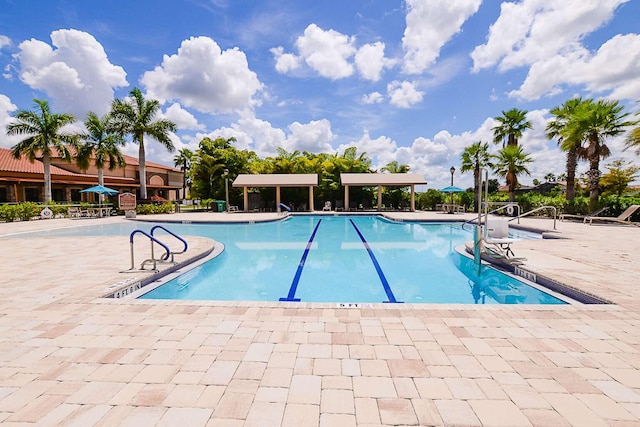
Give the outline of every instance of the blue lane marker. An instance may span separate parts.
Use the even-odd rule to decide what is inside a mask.
[[[384,289],[386,293],[389,300],[383,302],[394,303],[402,303],[401,301],[397,301],[383,272],[375,256],[368,243],[354,222],[350,219],[352,225],[356,231],[364,245],[372,261],[382,283]]]
[[[317,231],[322,220],[319,220],[310,238],[304,251],[293,280],[287,297],[283,298],[279,298],[279,301],[299,302],[301,300],[299,298],[295,298],[295,294],[297,290],[297,288],[308,254]]]

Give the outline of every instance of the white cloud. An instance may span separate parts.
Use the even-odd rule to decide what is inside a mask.
[[[383,102],[384,98],[383,95],[376,91],[371,93],[363,95],[362,100],[363,104],[375,104]]]
[[[381,42],[377,42],[372,44],[367,44],[359,48],[355,55],[355,64],[363,78],[375,82],[380,80],[382,72],[384,68],[392,66],[394,62],[384,57],[385,44]]]
[[[205,125],[198,123],[197,119],[189,112],[181,107],[179,103],[174,103],[166,109],[163,115],[163,117],[174,122],[179,129],[198,130],[205,130]]]
[[[481,0],[431,0],[427,1],[421,0],[407,0],[408,13],[406,17],[406,27],[402,41],[405,52],[404,63],[404,71],[410,74],[420,74],[432,65],[440,55],[440,50],[450,38],[460,31],[463,23],[478,10]]]
[[[9,37],[0,34],[0,49],[4,48],[3,47],[11,45],[11,40]]]
[[[422,101],[424,93],[416,89],[414,83],[406,81],[401,82],[397,81],[393,81],[387,85],[388,94],[390,98],[390,103],[395,106],[401,108],[408,108]]]
[[[164,55],[162,65],[151,71],[145,72],[141,79],[142,84],[147,88],[148,95],[163,102],[170,100],[179,100],[183,105],[208,113],[224,113],[239,112],[251,109],[258,101],[253,97],[263,88],[255,72],[250,70],[245,54],[237,48],[222,51],[216,42],[208,37],[192,37],[183,41],[176,55]]]
[[[275,48],[271,48],[270,51],[274,56],[276,63],[275,67],[278,72],[284,74],[290,72],[299,68],[301,64],[301,58],[293,54],[288,53],[284,53],[284,48],[281,46]]]
[[[44,42],[33,39],[20,43],[18,52],[13,56],[19,61],[19,76],[21,81],[33,89],[42,90],[51,98],[56,109],[74,114],[80,117],[90,110],[102,114],[107,112],[114,97],[114,88],[127,86],[126,74],[122,67],[111,64],[101,44],[90,34],[76,30],[58,30],[51,33],[52,44],[56,49]]]
[[[331,142],[335,137],[332,132],[330,122],[326,119],[315,121],[311,121],[305,125],[298,122],[294,122],[288,126],[291,134],[287,137],[283,147],[288,151],[300,150],[301,151],[307,151],[311,153],[330,153],[334,152]]]
[[[0,147],[9,148],[13,146],[21,140],[22,136],[6,136],[6,126],[13,120],[12,113],[17,110],[17,106],[12,103],[9,97],[8,97],[0,93],[0,128],[4,130],[2,139],[0,137]]]
[[[296,46],[300,55],[308,65],[322,76],[333,80],[348,77],[353,74],[353,66],[348,60],[357,52],[354,46],[355,38],[340,33],[331,29],[326,31],[311,23],[305,30],[303,35],[299,36],[296,42]]]

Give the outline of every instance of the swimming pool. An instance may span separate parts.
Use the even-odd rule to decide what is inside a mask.
[[[166,225],[179,234],[208,236],[225,244],[225,251],[214,259],[182,274],[139,297],[147,299],[333,302],[350,303],[386,302],[496,304],[565,304],[562,300],[485,265],[478,277],[475,273],[472,260],[456,252],[454,247],[472,239],[471,231],[461,229],[460,224],[442,223],[395,223],[376,216],[340,216],[294,216],[280,222],[248,224]]]

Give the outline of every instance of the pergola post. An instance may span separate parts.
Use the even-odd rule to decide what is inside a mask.
[[[276,186],[276,212],[280,212],[280,206],[279,206],[281,202],[280,187],[281,186]]]
[[[313,190],[313,186],[310,185],[309,188],[309,203],[310,211],[313,212],[314,210],[314,199]]]
[[[350,210],[349,197],[349,187],[348,185],[344,185],[345,194],[344,195],[344,209],[345,211],[349,211]]]
[[[243,185],[243,190],[244,212],[249,212],[249,204],[248,187],[244,186]]]
[[[415,210],[415,185],[413,184],[410,186],[411,190],[411,197],[410,208],[413,213]]]
[[[380,211],[382,210],[382,187],[383,186],[379,185],[377,187],[377,210]]]

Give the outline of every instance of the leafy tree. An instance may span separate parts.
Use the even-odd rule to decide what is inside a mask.
[[[567,152],[566,159],[566,200],[573,202],[575,195],[575,180],[577,164],[581,153],[582,140],[572,141],[565,141],[563,135],[566,130],[567,123],[572,117],[575,110],[584,101],[579,97],[565,101],[561,106],[553,108],[550,112],[555,118],[548,123],[546,127],[546,135],[550,140],[558,137],[558,143],[563,151]]]
[[[478,187],[480,184],[480,170],[485,167],[492,168],[491,158],[489,151],[489,144],[479,141],[472,144],[463,151],[461,159],[461,173],[473,171],[474,177],[474,188],[476,212],[478,212],[481,206],[482,191]]]
[[[598,201],[600,173],[599,168],[599,161],[610,156],[610,150],[605,143],[606,139],[623,133],[626,127],[635,123],[624,119],[630,114],[623,112],[623,108],[617,101],[597,100],[599,101],[588,100],[579,104],[573,111],[562,132],[563,144],[576,145],[582,141],[586,144],[579,155],[589,160],[589,169],[587,176],[590,195],[590,210],[596,210]]]
[[[187,183],[189,179],[188,175],[190,170],[193,156],[193,152],[187,148],[184,148],[179,150],[178,154],[174,156],[173,160],[175,166],[180,168],[183,173],[183,188],[182,199],[186,198],[186,193]]]
[[[533,179],[533,185],[536,186],[540,185],[540,181],[537,179]]]
[[[59,114],[51,113],[47,100],[34,99],[36,111],[20,110],[15,114],[15,120],[7,125],[7,136],[22,135],[27,137],[12,147],[12,155],[18,160],[23,154],[33,163],[37,157],[41,154],[44,170],[44,202],[50,202],[52,198],[51,193],[51,154],[54,149],[61,158],[71,162],[72,154],[67,145],[77,145],[78,134],[62,131],[63,127],[75,122],[75,117],[70,114]]]
[[[497,175],[506,179],[509,193],[509,201],[512,202],[515,200],[515,190],[518,185],[518,176],[524,173],[529,175],[530,173],[526,165],[532,162],[531,158],[528,154],[523,152],[522,148],[518,146],[506,146],[493,157],[497,160],[494,166],[494,171]]]
[[[637,126],[640,121],[636,121],[631,125],[636,126],[628,134],[625,141],[625,149],[634,147],[636,150],[636,154],[640,155],[640,126]],[[640,112],[636,112],[636,116],[640,116]]]
[[[176,125],[172,121],[165,119],[156,119],[156,116],[160,110],[160,104],[158,100],[146,100],[142,94],[139,88],[135,88],[130,91],[131,98],[128,100],[115,99],[112,104],[112,114],[116,122],[117,127],[121,134],[132,134],[133,142],[139,144],[139,164],[140,186],[140,195],[141,199],[147,199],[146,165],[144,141],[144,136],[148,135],[165,147],[168,151],[173,152],[174,146],[170,138],[170,132],[176,132]]]
[[[408,191],[408,187],[386,187],[385,190],[389,198],[389,203],[397,208],[400,206]],[[401,164],[395,160],[388,163],[388,164],[381,168],[381,172],[398,173],[408,173],[410,169],[410,166],[406,164]]]
[[[500,124],[492,128],[494,135],[494,144],[502,143],[505,147],[505,138],[506,140],[506,146],[518,146],[518,139],[522,136],[524,131],[532,128],[532,123],[526,119],[527,111],[514,108],[508,111],[502,111],[502,116],[494,117]]]
[[[104,167],[107,166],[109,170],[113,170],[119,167],[123,168],[126,164],[119,147],[125,145],[125,141],[123,136],[116,132],[112,117],[108,114],[101,117],[92,112],[88,112],[84,124],[87,131],[79,136],[83,142],[78,148],[77,161],[78,166],[83,170],[87,170],[91,163],[91,159],[93,156],[95,165],[98,170],[98,185],[104,185]],[[104,200],[104,195],[100,194],[100,201]]]
[[[603,195],[615,194],[619,196],[623,194],[627,188],[629,183],[633,182],[638,176],[639,168],[627,161],[619,160],[615,160],[607,165],[608,173],[604,174],[600,180],[600,183],[603,188]]]
[[[556,177],[555,174],[551,173],[547,173],[544,177],[545,181],[548,182],[554,182],[556,181]]]

